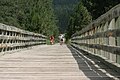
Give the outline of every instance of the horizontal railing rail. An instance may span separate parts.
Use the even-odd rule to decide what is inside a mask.
[[[35,45],[46,44],[46,39],[47,37],[41,34],[39,34],[23,30],[12,26],[10,26],[0,23],[0,52],[3,53],[1,52],[5,53],[3,52],[9,52],[25,48],[30,47]]]
[[[83,29],[78,33],[73,34],[72,37],[71,41],[71,45],[74,46],[78,47],[78,48],[88,52],[94,55],[96,55],[100,57],[102,59],[104,59],[113,65],[114,65],[119,68],[120,71],[120,4],[114,7],[106,13],[101,16],[96,20],[94,21],[86,27]]]

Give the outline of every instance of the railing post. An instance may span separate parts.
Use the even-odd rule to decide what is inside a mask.
[[[106,13],[101,16],[96,20],[83,29],[78,33],[73,34],[73,36],[71,40],[72,41],[71,44],[73,46],[79,48],[79,50],[86,51],[88,53],[98,57],[101,59],[105,59],[101,61],[103,61],[107,62],[111,64],[112,64],[112,69],[114,66],[115,70],[116,70],[120,72],[120,4],[116,6]],[[77,35],[78,34],[80,35]]]
[[[104,37],[104,45],[109,45],[109,38],[108,37]],[[104,32],[107,31],[108,27],[108,22],[106,22],[104,26]],[[109,59],[108,56],[109,58],[109,53],[106,51],[104,51],[105,55],[105,58]]]
[[[119,16],[116,21],[116,29],[120,29],[120,16]],[[117,37],[116,40],[117,40],[116,45],[120,47],[120,37]],[[120,64],[120,55],[118,53],[117,55],[117,61],[116,62]]]
[[[46,42],[46,36],[39,34],[34,33],[19,29],[12,26],[10,26],[0,23],[0,38],[1,36],[0,41],[0,53],[1,51],[4,55],[5,52],[12,52],[14,50],[15,51],[16,50],[20,50],[24,48],[26,48],[32,46],[38,45],[41,44],[45,44]]]
[[[116,46],[116,42],[115,37],[109,36],[109,45],[112,46]],[[115,19],[112,19],[109,24],[109,26],[108,30],[111,30],[115,29]],[[109,53],[110,55],[110,60],[114,62],[116,62],[116,54]],[[111,35],[111,33],[108,34]]]

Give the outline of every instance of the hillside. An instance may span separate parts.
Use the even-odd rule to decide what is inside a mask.
[[[66,31],[69,19],[69,15],[73,12],[74,5],[78,3],[77,2],[80,0],[54,0],[53,2],[56,16],[57,16],[58,21],[58,25],[61,33],[64,33]],[[68,13],[69,13],[69,14],[68,15]]]

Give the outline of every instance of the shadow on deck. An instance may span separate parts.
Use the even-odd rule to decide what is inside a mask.
[[[70,49],[70,50],[73,56],[78,64],[80,70],[82,70],[87,77],[92,80],[119,80],[120,78],[118,73],[111,69],[106,65],[101,62],[94,57],[89,56],[89,54],[85,55],[85,56],[82,54],[78,52],[70,46],[67,47]],[[81,51],[80,51],[80,52],[84,53]]]

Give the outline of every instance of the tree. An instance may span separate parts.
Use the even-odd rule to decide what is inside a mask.
[[[80,30],[88,25],[91,21],[91,17],[87,9],[82,3],[81,1],[75,8],[75,11],[73,15],[71,15],[68,28],[67,33],[67,38],[70,38],[72,34],[73,34],[80,31]]]
[[[0,22],[6,24],[10,25],[23,29],[38,33],[40,33],[46,35],[46,36],[55,35],[55,36],[58,35],[58,28],[56,24],[57,22],[55,15],[54,16],[53,4],[52,5],[53,0],[0,0]]]
[[[73,13],[73,9],[75,5],[76,5],[79,0],[54,0],[53,2],[54,6],[53,6],[55,10],[55,15],[56,15],[58,20],[58,24],[57,24],[59,27],[59,29],[61,33],[65,33],[68,25],[69,20],[69,16]]]
[[[120,3],[120,0],[82,0],[83,3],[85,7],[87,7],[88,10],[91,14],[93,19],[96,19],[103,14],[109,10],[116,5]]]

